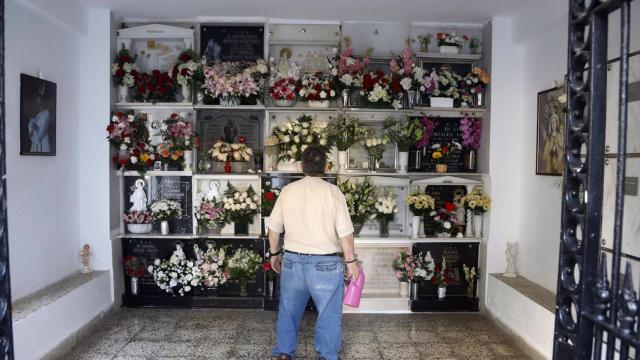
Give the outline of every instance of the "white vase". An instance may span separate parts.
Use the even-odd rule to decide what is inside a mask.
[[[267,216],[263,216],[262,219],[263,219],[264,227],[264,232],[265,236],[268,236],[268,227],[269,217]]]
[[[308,106],[311,108],[328,108],[330,105],[330,101],[328,100],[309,100],[308,102]]]
[[[185,103],[189,103],[192,102],[192,97],[191,86],[187,84],[181,86],[181,93],[183,98],[183,102]]]
[[[274,293],[274,280],[268,280],[268,297],[269,299],[273,299]]]
[[[118,88],[118,102],[128,102],[129,89],[127,86],[123,85],[119,85]]]
[[[278,107],[291,107],[295,105],[295,100],[279,99],[278,100],[274,100],[274,105]]]
[[[134,295],[138,295],[139,291],[139,285],[138,287],[139,282],[139,278],[137,277],[131,277],[130,280],[130,284],[131,294]]]
[[[473,217],[473,222],[474,236],[480,238],[478,237],[482,237],[483,223],[483,216],[482,214],[478,215],[474,214]]]
[[[184,154],[184,170],[187,171],[192,171],[193,157],[193,151],[191,150],[185,150],[183,156]]]
[[[430,97],[430,107],[439,108],[453,108],[453,98],[441,97]]]
[[[408,170],[408,152],[399,152],[398,154],[399,164],[399,168],[398,173],[401,174],[407,174]]]
[[[421,218],[420,216],[414,216],[416,215],[412,216],[412,225],[411,223],[412,231],[412,238],[415,239],[419,237],[419,230]]]
[[[169,222],[165,220],[163,222],[162,220],[160,225],[161,229],[161,234],[164,235],[169,235],[170,231],[169,224]]]
[[[445,54],[459,54],[460,49],[456,46],[450,46],[444,45],[438,47],[439,52]]]
[[[409,297],[409,294],[410,286],[409,282],[400,282],[399,285],[400,296],[403,297]]]
[[[468,209],[467,208],[465,218],[466,222],[465,227],[465,232],[464,236],[467,237],[473,237],[473,223],[472,216],[473,218],[472,210]]]
[[[152,231],[153,225],[151,224],[127,224],[127,229],[130,233],[139,234],[143,234],[148,233]]]
[[[300,172],[301,170],[300,161],[294,161],[288,160],[290,161],[282,161],[277,163],[277,170],[279,171],[294,172]]]
[[[338,151],[338,165],[339,167],[338,172],[341,173],[345,173],[348,161],[348,155],[347,151]]]
[[[444,299],[446,296],[446,292],[447,288],[445,287],[438,287],[438,299]]]

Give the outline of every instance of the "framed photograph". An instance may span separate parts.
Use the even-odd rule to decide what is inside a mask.
[[[564,162],[565,112],[565,105],[560,101],[560,97],[565,94],[565,87],[557,87],[538,93],[537,104],[537,130],[536,153],[536,174],[541,175],[562,176],[563,172]]]
[[[55,83],[21,73],[20,85],[20,155],[31,155],[56,156],[56,95],[57,87]]]

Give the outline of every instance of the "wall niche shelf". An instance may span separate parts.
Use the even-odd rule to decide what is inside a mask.
[[[194,107],[192,103],[176,102],[161,102],[155,103],[133,102],[118,102],[114,104],[117,109],[130,110],[149,110],[153,109],[174,110],[178,111],[181,110],[192,110]]]
[[[455,60],[476,61],[481,59],[483,57],[479,54],[444,54],[437,52],[416,52],[415,54],[417,58],[422,59],[426,59],[449,60]]]
[[[230,106],[214,105],[198,104],[191,107],[197,110],[203,110],[210,109],[219,110],[230,111],[239,110],[237,111],[246,110],[265,110],[265,106],[260,104],[261,105],[246,105]]]

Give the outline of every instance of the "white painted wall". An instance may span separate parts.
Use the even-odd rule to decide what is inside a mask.
[[[9,0],[6,4],[6,114],[7,133],[6,138],[8,222],[13,300],[18,299],[58,280],[78,270],[80,245],[79,229],[78,188],[79,155],[80,149],[78,141],[81,118],[78,112],[80,75],[77,70],[80,66],[80,35],[76,28],[65,24],[28,2],[19,0]],[[42,70],[46,79],[57,83],[57,155],[53,157],[19,156],[20,73],[35,75]],[[82,14],[78,8],[66,8],[68,12]]]

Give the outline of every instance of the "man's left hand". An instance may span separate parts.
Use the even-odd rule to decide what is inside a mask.
[[[270,258],[270,262],[273,270],[277,273],[279,274],[281,272],[281,268],[282,256],[280,255],[276,255],[278,256],[273,256]]]

